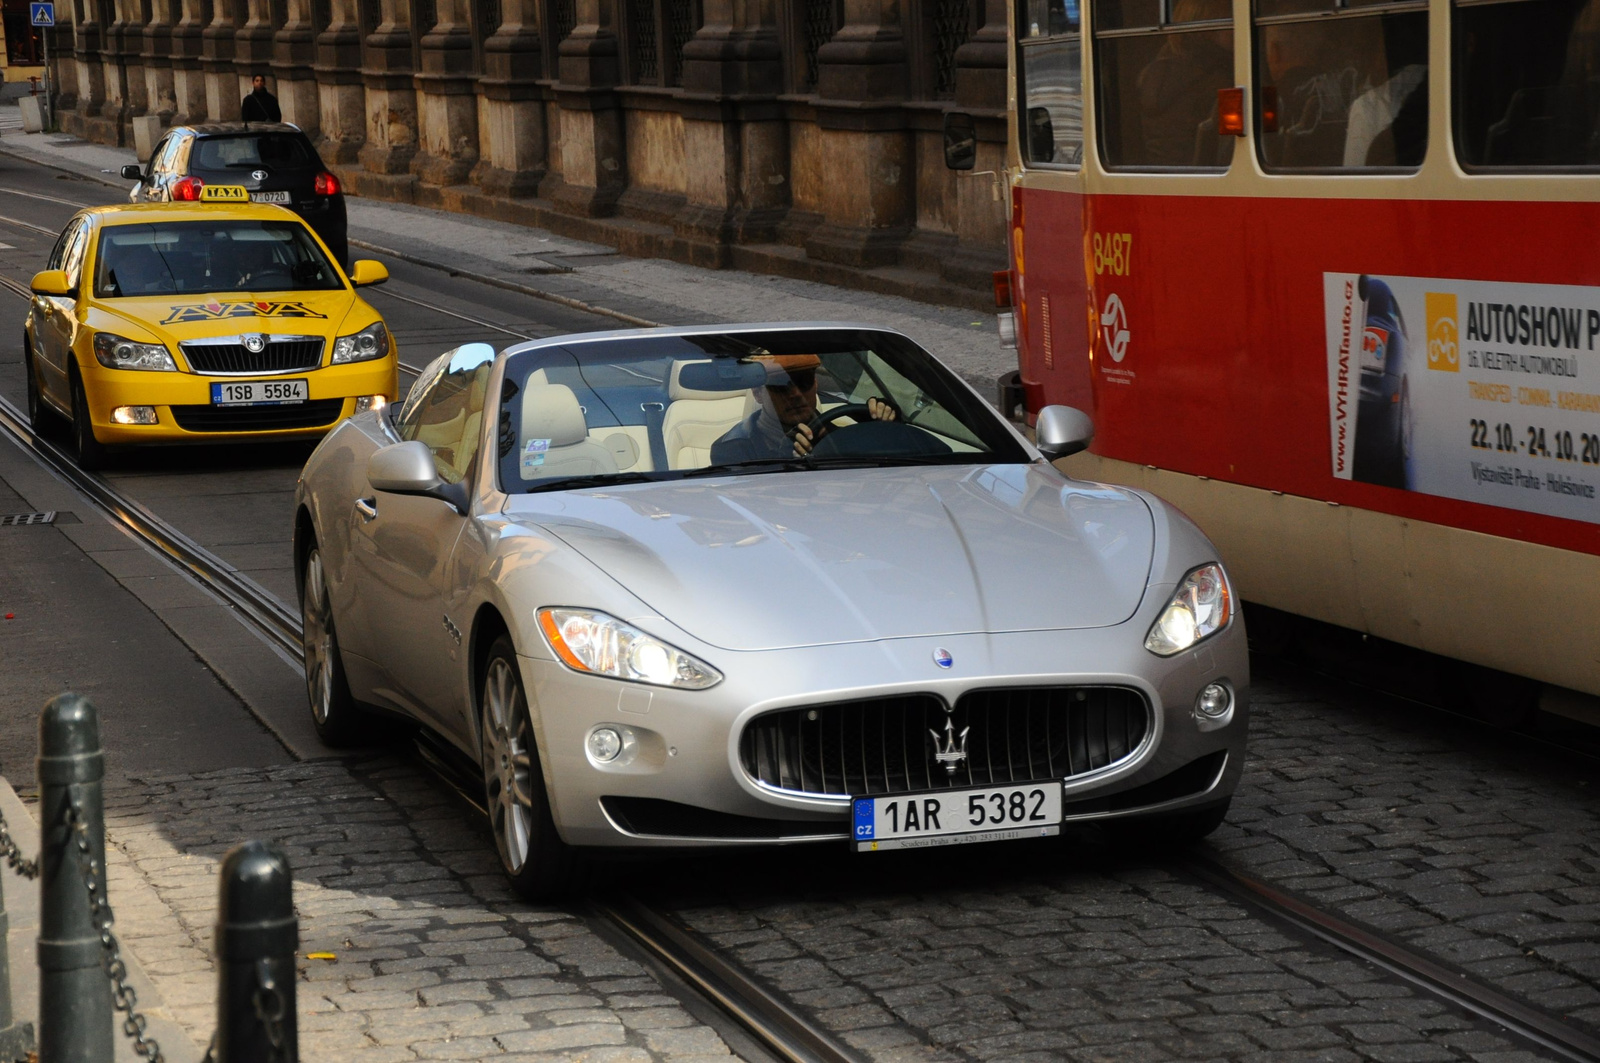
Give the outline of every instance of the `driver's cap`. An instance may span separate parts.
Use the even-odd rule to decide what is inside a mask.
[[[821,358],[814,354],[763,354],[754,356],[753,360],[763,363],[766,367],[767,379],[769,384],[786,382],[790,371],[815,369],[821,366]]]

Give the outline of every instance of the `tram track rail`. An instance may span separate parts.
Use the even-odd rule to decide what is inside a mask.
[[[1174,861],[1180,872],[1303,938],[1313,939],[1383,971],[1418,991],[1496,1027],[1525,1044],[1572,1063],[1600,1063],[1600,1038],[1373,930],[1348,921],[1298,897],[1210,858],[1189,854]],[[784,1063],[859,1063],[861,1057],[721,955],[699,935],[666,913],[630,895],[595,900],[592,913],[638,946],[756,1040],[762,1048]],[[33,429],[20,409],[0,395],[0,430],[87,498],[112,521],[234,608],[241,620],[292,662],[302,660],[299,612],[110,483],[78,468],[64,447]],[[481,802],[444,758],[418,742],[423,761],[466,800],[481,808]],[[403,301],[515,337],[528,338],[523,332],[415,298],[385,291]],[[24,297],[31,295],[24,286],[0,277],[0,285]],[[416,375],[421,369],[402,363],[401,369]]]

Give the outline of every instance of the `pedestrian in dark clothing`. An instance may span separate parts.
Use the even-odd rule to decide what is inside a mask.
[[[264,76],[257,74],[252,78],[252,92],[243,98],[241,106],[241,117],[243,122],[269,122],[276,123],[282,121],[282,113],[276,97],[266,89]]]

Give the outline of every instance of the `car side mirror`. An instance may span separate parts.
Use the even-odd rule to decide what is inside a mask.
[[[389,279],[389,274],[386,268],[382,263],[375,260],[357,260],[352,265],[349,277],[353,286],[360,287],[382,284]]]
[[[367,481],[374,490],[397,494],[431,497],[445,502],[464,516],[469,508],[465,485],[445,483],[439,476],[432,451],[421,441],[413,440],[382,447],[369,457],[367,467]]]
[[[945,164],[949,169],[963,171],[973,170],[976,162],[977,139],[975,122],[972,115],[964,112],[947,112],[944,116],[943,132]]]
[[[1094,433],[1093,422],[1087,414],[1075,408],[1062,405],[1050,405],[1041,410],[1036,420],[1036,444],[1041,453],[1051,461],[1085,450],[1092,440]]]
[[[138,164],[126,164],[121,167],[120,173],[122,178],[126,180],[142,182],[146,178],[143,169]]]
[[[30,289],[35,295],[64,297],[76,295],[76,290],[72,287],[65,270],[46,270],[35,274],[30,282]]]

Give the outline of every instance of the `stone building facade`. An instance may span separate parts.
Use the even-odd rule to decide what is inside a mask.
[[[979,117],[979,172],[1003,165],[1006,50],[1006,0],[57,0],[58,113],[63,129],[104,143],[131,144],[131,119],[156,114],[167,124],[236,119],[252,74],[265,73],[288,120],[311,132],[327,164],[360,194],[470,211],[707,266],[755,269],[979,305],[987,289],[987,271],[1003,266],[1006,202],[997,178],[951,172],[942,164],[942,114],[956,108]]]

